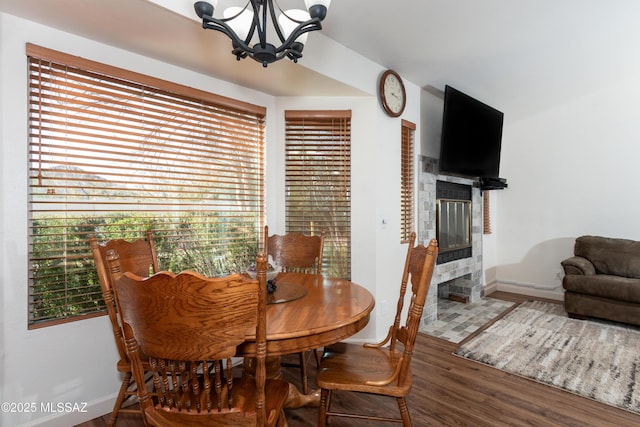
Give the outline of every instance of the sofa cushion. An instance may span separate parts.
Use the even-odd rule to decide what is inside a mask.
[[[563,278],[563,286],[566,291],[582,294],[591,295],[616,300],[628,302],[640,303],[640,279],[630,278],[601,274],[591,276],[575,275],[568,275]]]
[[[636,241],[624,239],[600,237],[596,236],[582,236],[576,239],[574,250],[574,255],[584,257],[591,261],[594,265],[596,273],[640,279],[640,241]]]

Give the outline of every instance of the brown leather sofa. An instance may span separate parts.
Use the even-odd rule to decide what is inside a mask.
[[[570,317],[579,318],[594,317],[632,324],[640,326],[640,242],[632,240],[594,236],[582,236],[576,239],[574,250],[574,256],[561,262],[565,275],[563,279],[565,309]]]

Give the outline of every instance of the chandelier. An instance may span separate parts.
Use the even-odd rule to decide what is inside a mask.
[[[232,53],[238,60],[249,57],[261,63],[265,67],[274,62],[287,57],[295,63],[302,57],[302,53],[308,32],[322,29],[321,23],[325,17],[331,0],[305,0],[307,11],[299,9],[281,10],[277,0],[249,0],[244,7],[229,7],[224,10],[222,19],[214,17],[214,11],[217,6],[218,0],[211,0],[211,2],[199,1],[194,4],[195,12],[202,20],[204,29],[211,29],[219,31],[227,35],[232,41]],[[268,18],[279,40],[279,47],[267,41]]]

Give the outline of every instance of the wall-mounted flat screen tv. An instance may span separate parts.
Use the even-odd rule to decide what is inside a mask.
[[[439,167],[440,173],[477,178],[499,178],[501,145],[503,122],[503,113],[456,89],[447,85],[445,91]]]

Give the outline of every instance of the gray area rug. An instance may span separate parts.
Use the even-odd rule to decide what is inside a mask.
[[[640,330],[634,326],[626,327],[617,324],[569,319],[560,304],[530,301],[522,304],[504,317],[453,352],[459,356],[550,385],[614,406],[640,414]]]

